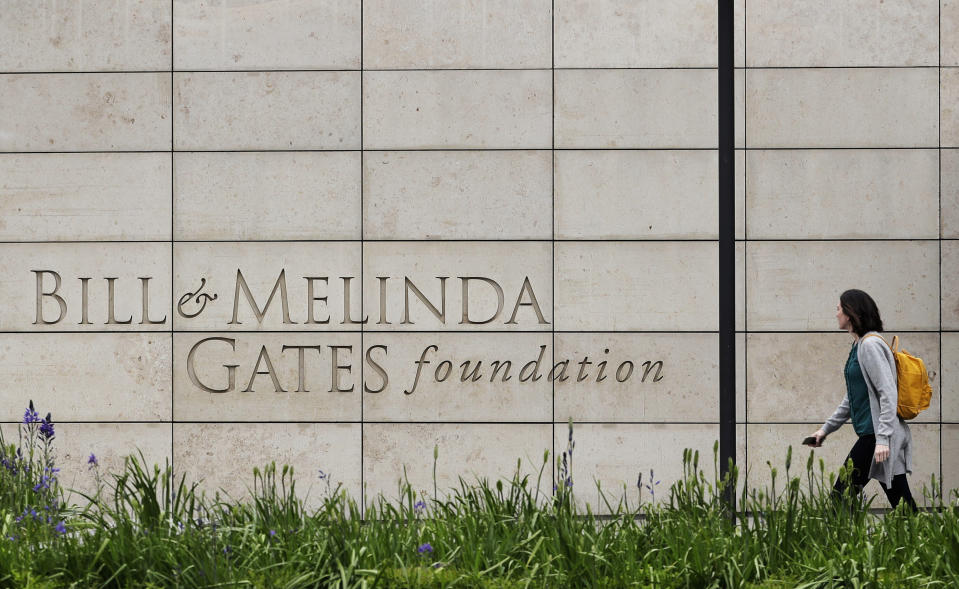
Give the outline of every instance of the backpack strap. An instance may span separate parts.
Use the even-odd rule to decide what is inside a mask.
[[[869,337],[877,337],[881,339],[887,346],[894,355],[899,352],[899,336],[897,335],[893,336],[892,344],[891,345],[886,341],[882,335],[875,333],[870,333],[863,336],[860,341],[865,339]]]
[[[882,335],[875,333],[867,333],[867,334],[863,336],[860,340],[861,341],[869,337],[877,337],[880,339],[889,347],[889,345],[886,341]],[[898,336],[894,336],[894,342],[898,341]]]

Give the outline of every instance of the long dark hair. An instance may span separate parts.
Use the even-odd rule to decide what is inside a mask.
[[[871,331],[883,331],[883,323],[876,303],[868,294],[861,290],[851,289],[842,293],[840,297],[840,304],[843,311],[850,319],[854,332],[860,337]]]

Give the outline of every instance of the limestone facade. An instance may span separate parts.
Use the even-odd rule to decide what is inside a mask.
[[[355,495],[393,494],[404,467],[416,489],[431,490],[434,445],[440,487],[474,475],[491,477],[538,471],[545,449],[556,455],[567,447],[567,420],[575,421],[577,487],[634,488],[637,473],[654,469],[664,491],[680,473],[683,447],[699,449],[708,466],[719,428],[717,9],[707,0],[292,0],[287,2],[170,0],[17,1],[0,18],[0,351],[0,419],[11,432],[30,398],[55,417],[63,472],[76,471],[78,488],[92,483],[83,463],[90,451],[115,468],[136,445],[152,458],[239,494],[256,463],[287,461],[317,498],[323,470]],[[840,291],[858,286],[875,296],[888,327],[937,372],[934,405],[912,426],[917,458],[914,492],[934,474],[950,489],[959,488],[959,118],[959,3],[954,0],[807,2],[736,0],[737,457],[756,483],[831,412],[844,393],[841,369],[850,340],[835,329],[834,310]],[[834,469],[852,443],[846,427],[820,453]]]

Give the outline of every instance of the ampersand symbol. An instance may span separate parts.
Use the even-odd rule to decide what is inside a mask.
[[[207,303],[217,299],[217,293],[211,295],[201,292],[206,284],[205,278],[201,278],[201,283],[199,287],[196,291],[186,293],[178,300],[177,310],[180,315],[185,318],[194,318],[203,312]],[[185,304],[191,301],[199,307],[193,314],[184,312],[183,308]]]

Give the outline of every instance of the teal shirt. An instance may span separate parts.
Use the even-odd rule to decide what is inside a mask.
[[[874,433],[867,385],[857,357],[858,349],[858,342],[853,344],[845,368],[845,376],[850,415],[854,429],[859,436],[863,436]]]

